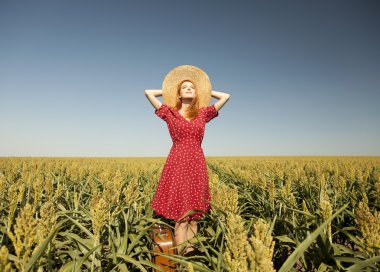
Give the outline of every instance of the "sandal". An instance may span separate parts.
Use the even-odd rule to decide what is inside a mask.
[[[188,257],[195,256],[203,255],[204,253],[200,251],[197,247],[191,247],[194,249],[190,251],[183,254],[184,257]]]

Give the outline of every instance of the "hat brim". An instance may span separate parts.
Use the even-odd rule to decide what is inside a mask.
[[[176,104],[176,98],[177,88],[179,83],[184,80],[189,80],[195,83],[198,93],[199,107],[205,107],[209,105],[211,98],[211,92],[212,88],[210,80],[207,74],[201,69],[197,67],[190,65],[182,65],[176,67],[169,72],[166,76],[163,81],[162,88],[162,94],[164,103],[174,108]]]

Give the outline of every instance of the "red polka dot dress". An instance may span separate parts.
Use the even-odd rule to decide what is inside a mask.
[[[205,126],[210,120],[218,116],[218,112],[214,104],[206,107],[201,107],[198,111],[198,115],[193,119],[187,120],[174,108],[163,103],[154,113],[167,123],[167,124],[173,143],[165,163],[150,207],[154,209],[157,215],[170,219],[178,220],[190,210],[201,210],[205,212],[209,212],[210,206],[209,201],[211,200],[206,162],[201,145],[204,136]],[[199,219],[204,215],[200,212],[195,212],[182,220]]]

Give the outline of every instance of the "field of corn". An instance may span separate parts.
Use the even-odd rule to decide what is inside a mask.
[[[380,157],[206,157],[212,201],[211,210],[198,224],[198,231],[192,241],[205,256],[184,257],[179,255],[168,256],[178,263],[181,271],[378,271],[380,267]],[[152,226],[157,222],[174,226],[174,222],[163,218],[157,218],[149,207],[166,158],[10,158],[0,158],[0,271],[149,271],[160,268],[154,265],[151,234]]]

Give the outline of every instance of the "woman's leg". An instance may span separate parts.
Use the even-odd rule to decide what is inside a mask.
[[[187,230],[187,240],[189,240],[194,237],[197,232],[197,221],[193,220],[189,221],[189,226]],[[191,246],[193,245],[191,243],[186,251],[187,252],[194,250]]]
[[[188,221],[184,221],[180,222],[176,222],[175,227],[175,241],[177,246],[181,244],[187,240],[187,233],[188,225]],[[179,254],[180,254],[185,245],[182,245],[177,248]]]

